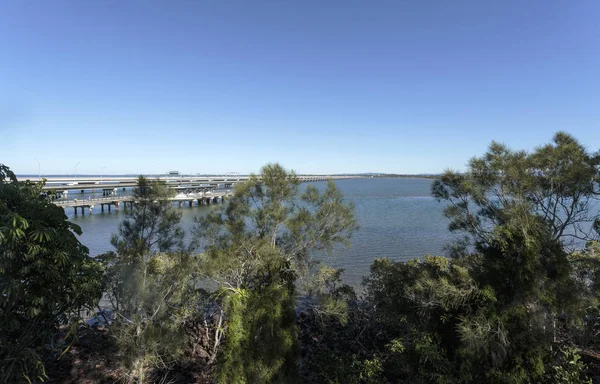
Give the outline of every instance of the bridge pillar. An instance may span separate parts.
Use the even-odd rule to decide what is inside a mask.
[[[92,214],[93,213],[93,209],[95,207],[92,205],[90,205],[89,208],[89,214]]]
[[[197,205],[200,206],[202,205],[202,199],[197,199]]]
[[[115,208],[115,212],[119,212],[119,202],[114,202]]]
[[[104,212],[104,205],[105,204],[101,203],[101,212]]]
[[[192,208],[193,206],[193,200],[190,200],[189,203],[189,207]]]

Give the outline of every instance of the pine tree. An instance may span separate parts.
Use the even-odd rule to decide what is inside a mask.
[[[237,186],[234,194],[226,207],[199,222],[198,237],[205,247],[205,258],[203,266],[210,276],[220,284],[222,303],[229,317],[226,340],[219,366],[218,381],[224,383],[289,383],[297,381],[298,342],[295,321],[295,282],[313,266],[312,254],[316,251],[330,248],[339,243],[346,244],[356,226],[352,205],[344,202],[343,197],[333,182],[329,182],[325,190],[321,192],[313,186],[307,186],[303,194],[299,192],[300,181],[293,172],[289,172],[277,164],[264,166],[259,176],[253,175],[250,180]]]

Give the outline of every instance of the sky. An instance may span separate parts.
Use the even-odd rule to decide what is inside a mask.
[[[188,173],[256,172],[266,163],[277,162],[300,173],[437,173],[447,169],[464,170],[470,157],[483,154],[493,139],[514,148],[531,150],[550,141],[556,130],[570,132],[592,151],[600,150],[600,0],[441,1],[357,1],[135,0],[3,0],[0,4],[0,160],[19,174],[90,174],[161,173],[172,170]]]

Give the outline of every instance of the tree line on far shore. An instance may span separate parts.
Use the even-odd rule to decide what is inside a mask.
[[[326,266],[314,256],[349,243],[358,225],[353,208],[332,181],[322,188],[309,185],[302,189],[295,173],[275,164],[265,165],[258,175],[236,186],[235,193],[223,206],[196,220],[189,241],[185,242],[180,214],[167,200],[173,192],[162,184],[140,176],[134,193],[136,202],[111,240],[114,250],[93,258],[78,239],[82,230],[42,193],[43,183],[19,182],[8,167],[0,164],[0,383],[78,382],[54,369],[93,333],[114,352],[110,380],[137,383],[182,382],[233,383],[549,383],[592,383],[600,355],[600,225],[598,200],[600,193],[600,155],[589,151],[569,134],[558,132],[551,142],[529,152],[512,150],[494,141],[484,155],[471,159],[466,173],[447,171],[432,182],[432,195],[444,205],[450,231],[463,235],[447,247],[446,256],[425,256],[402,262],[376,258],[359,291],[343,283],[343,270]],[[104,372],[79,372],[102,382]]]

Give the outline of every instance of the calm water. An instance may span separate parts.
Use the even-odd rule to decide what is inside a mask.
[[[332,266],[345,268],[345,281],[354,285],[360,283],[362,276],[369,274],[369,266],[375,258],[387,257],[394,260],[404,260],[429,254],[442,254],[444,245],[451,241],[452,236],[447,229],[448,221],[442,215],[443,206],[430,196],[431,179],[372,178],[372,179],[353,179],[336,181],[337,186],[342,190],[346,198],[354,203],[356,216],[361,227],[353,236],[351,249],[337,250],[326,257],[326,262]],[[117,231],[119,223],[125,216],[124,212],[100,213],[98,206],[93,215],[73,216],[71,208],[66,211],[73,222],[81,226],[83,233],[80,240],[89,248],[92,256],[110,250],[110,236]],[[217,205],[191,208],[185,207],[180,209],[183,213],[183,226],[188,231],[193,225],[193,217],[206,215],[211,209],[217,209]],[[312,183],[318,187],[325,187],[325,182]]]

